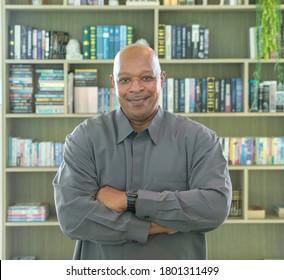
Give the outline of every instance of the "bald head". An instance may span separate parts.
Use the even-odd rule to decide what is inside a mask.
[[[114,61],[113,70],[113,75],[115,80],[117,80],[118,74],[120,72],[121,66],[122,61],[124,61],[124,58],[137,60],[142,59],[149,59],[154,73],[158,79],[160,77],[161,69],[158,57],[152,48],[151,48],[146,45],[136,43],[138,44],[132,44],[125,47],[120,50],[115,57]]]

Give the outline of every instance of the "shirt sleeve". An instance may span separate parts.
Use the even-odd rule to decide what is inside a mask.
[[[94,199],[99,188],[98,184],[95,158],[88,142],[84,127],[81,124],[73,133],[66,137],[64,153],[64,159],[53,181],[55,196],[55,202],[58,219],[63,232],[72,239],[81,240],[88,240],[94,242],[99,242],[102,244],[122,244],[128,242],[141,243],[143,244],[147,242],[149,228],[151,222],[140,219],[130,212],[118,213],[107,208],[101,203]]]
[[[136,215],[142,219],[153,221],[159,224],[182,232],[197,231],[201,231],[206,232],[214,229],[223,223],[226,219],[228,215],[231,203],[232,187],[227,165],[227,160],[224,158],[219,140],[214,132],[203,127],[197,131],[194,141],[190,140],[186,140],[186,153],[188,165],[187,167],[188,177],[188,189],[183,191],[168,191],[156,192],[148,190],[139,190],[136,209]]]

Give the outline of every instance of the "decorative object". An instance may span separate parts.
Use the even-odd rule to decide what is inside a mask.
[[[150,46],[150,45],[146,39],[142,38],[138,39],[135,43],[142,44],[146,44],[144,45]]]
[[[80,51],[80,45],[78,40],[74,39],[70,39],[66,47],[66,59],[73,60],[80,60],[82,59],[82,55]]]
[[[32,4],[35,5],[42,5],[43,3],[43,1],[41,0],[32,0]]]

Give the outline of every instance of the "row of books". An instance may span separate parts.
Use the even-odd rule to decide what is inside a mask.
[[[209,29],[202,26],[198,24],[186,25],[181,25],[159,24],[158,29],[158,54],[159,58],[164,59],[184,59],[195,58],[204,59],[208,58],[209,54]]]
[[[64,146],[64,144],[59,142],[45,141],[38,141],[33,139],[27,138],[16,137],[8,136],[8,167],[15,167],[17,166],[22,167],[46,167],[59,166],[62,161]]]
[[[284,112],[284,81],[278,82],[275,80],[270,81],[266,80],[265,81],[249,80],[249,104],[250,112]]]
[[[183,5],[181,6],[190,5],[202,4],[205,5],[210,4],[210,1],[196,0],[160,0],[162,1],[156,0],[127,0],[125,4],[125,5],[138,6],[150,6],[154,5],[156,6],[161,5],[168,6],[172,6]],[[99,6],[106,5],[105,0],[68,0],[67,4],[70,5],[97,5]],[[234,5],[238,5],[242,4],[242,0],[220,0],[220,4]],[[117,0],[109,0],[107,5],[119,5],[119,1]]]
[[[240,188],[233,187],[232,192],[232,198],[229,215],[231,217],[238,217],[242,216],[242,189]]]
[[[284,165],[284,137],[222,137],[219,139],[223,150],[223,155],[228,161],[230,165]]]
[[[37,83],[37,90],[34,95],[35,105],[35,113],[40,114],[44,114],[49,113],[53,114],[64,113],[64,73],[62,69],[56,69],[37,68],[35,71]]]
[[[117,53],[121,48],[134,42],[134,31],[133,26],[127,25],[93,25],[89,26],[82,26],[82,37],[83,45],[82,47],[83,59],[113,59]]]
[[[242,79],[238,77],[224,78],[219,79],[214,77],[203,77],[201,78],[185,78],[179,79],[171,78],[167,78],[164,85],[161,102],[161,106],[166,110],[176,113],[189,113],[200,112],[204,113],[209,112],[243,112],[243,86]]]
[[[10,222],[41,222],[46,220],[49,215],[49,204],[45,202],[29,202],[25,203],[15,203],[14,205],[8,206],[7,213],[7,221]]]
[[[30,26],[24,25],[14,24],[16,25],[8,25],[8,59],[65,59],[66,55],[66,46],[69,40],[69,33],[62,31],[56,31],[54,30],[50,31]]]

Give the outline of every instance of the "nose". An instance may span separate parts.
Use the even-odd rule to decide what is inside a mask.
[[[130,86],[129,91],[132,92],[139,92],[143,90],[143,83],[140,79],[136,78],[133,78],[130,83]]]

